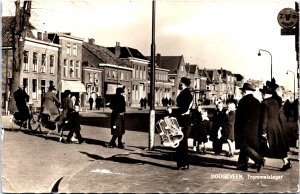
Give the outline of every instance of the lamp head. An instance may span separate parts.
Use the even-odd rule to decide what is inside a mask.
[[[260,50],[258,53],[258,56],[261,56]]]
[[[288,74],[288,71],[285,73]]]

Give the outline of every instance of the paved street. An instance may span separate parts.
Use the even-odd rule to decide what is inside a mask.
[[[114,192],[165,192],[169,193],[180,192],[286,192],[296,192],[299,179],[298,152],[297,148],[291,148],[290,156],[293,168],[285,172],[278,171],[282,165],[282,161],[268,158],[265,167],[258,174],[254,169],[250,169],[246,172],[235,170],[237,155],[232,158],[211,155],[211,143],[207,155],[191,154],[191,165],[189,171],[181,171],[175,170],[174,149],[161,147],[158,135],[155,135],[155,150],[148,151],[148,110],[129,109],[126,116],[127,120],[126,133],[124,137],[125,149],[108,148],[104,146],[110,139],[110,115],[108,110],[82,112],[82,135],[86,140],[86,144],[65,144],[58,142],[58,135],[56,131],[46,140],[41,133],[31,133],[27,131],[17,131],[5,130],[2,146],[2,190],[7,193],[26,192],[46,193],[53,192],[65,193]],[[296,126],[295,122],[284,122],[285,128],[289,130]],[[8,117],[3,115],[2,120],[4,129],[9,126]],[[228,146],[224,145],[222,149],[226,150]],[[192,140],[188,140],[191,147]]]

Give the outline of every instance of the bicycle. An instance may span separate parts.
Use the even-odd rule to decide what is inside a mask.
[[[32,112],[32,104],[29,104],[29,114],[28,118],[24,119],[22,117],[20,113],[21,112],[16,112],[10,115],[10,127],[12,131],[16,131],[15,130],[17,127],[19,131],[20,130],[26,129],[32,131],[37,131],[38,127],[39,128],[41,132],[39,120],[39,115],[36,113]]]

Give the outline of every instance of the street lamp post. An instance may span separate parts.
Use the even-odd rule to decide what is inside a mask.
[[[263,49],[259,49],[258,56],[261,56],[260,50],[261,51],[267,52],[270,56],[271,58],[271,81],[273,76],[272,75],[272,54],[268,51]]]
[[[294,73],[293,74],[294,81],[293,79],[294,83],[293,81],[294,85],[294,94],[293,92],[294,100],[295,102],[295,73],[293,71],[287,70],[286,74],[288,74],[288,72]]]

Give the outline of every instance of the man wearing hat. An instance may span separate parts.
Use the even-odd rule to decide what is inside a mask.
[[[57,106],[61,105],[60,104],[60,102],[56,96],[56,90],[55,86],[52,85],[48,87],[48,91],[46,92],[44,97],[43,100],[42,113],[50,116],[50,120],[51,122],[55,122],[59,116],[59,111]]]
[[[261,120],[261,130],[262,136],[268,139],[269,144],[268,157],[273,158],[282,159],[283,165],[280,171],[285,171],[293,167],[292,166],[288,158],[289,145],[288,145],[283,128],[282,122],[280,118],[280,108],[277,103],[273,96],[273,89],[263,85],[263,88],[259,90],[262,94],[263,99],[262,103]]]
[[[276,82],[275,78],[271,78],[273,79],[270,81],[266,81],[266,85],[270,90],[271,88],[272,94],[272,96],[278,103],[280,109],[282,105],[282,98],[278,95],[276,91],[279,86],[280,85],[276,84]]]
[[[255,167],[258,173],[263,165],[264,167],[264,158],[258,154],[259,148],[259,125],[261,109],[261,105],[259,101],[253,96],[253,92],[256,90],[251,83],[244,83],[243,87],[239,89],[242,91],[243,96],[239,102],[236,112],[235,124],[234,126],[235,134],[236,148],[240,150],[237,169],[245,171],[248,169],[248,161],[250,157],[255,162]]]
[[[118,148],[124,148],[124,146],[122,142],[122,137],[125,133],[125,116],[126,106],[125,97],[122,95],[125,91],[125,86],[121,87],[123,88],[117,88],[116,91],[116,95],[112,97],[110,104],[110,108],[112,109],[111,118],[111,133],[112,137],[109,144],[106,146],[112,148],[117,146],[115,141],[118,139]]]

